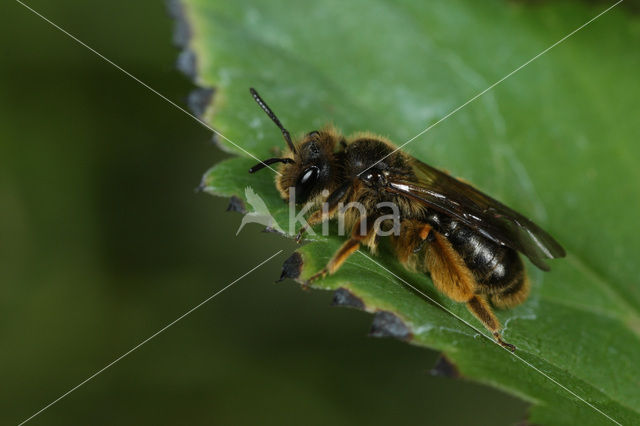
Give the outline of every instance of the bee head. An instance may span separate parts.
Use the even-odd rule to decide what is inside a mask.
[[[340,138],[336,131],[331,128],[310,132],[294,144],[289,133],[283,126],[280,121],[255,90],[251,87],[250,92],[257,103],[281,130],[289,151],[284,157],[267,159],[257,164],[248,171],[254,173],[274,163],[283,163],[279,170],[280,174],[276,179],[276,185],[283,199],[289,201],[291,192],[288,188],[294,188],[295,204],[302,204],[306,203],[322,193],[324,189],[331,190],[335,185],[335,180],[339,169],[337,165],[334,150]]]

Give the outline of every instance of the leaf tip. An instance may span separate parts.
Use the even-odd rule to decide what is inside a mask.
[[[215,90],[214,88],[208,87],[198,87],[190,92],[187,98],[187,105],[196,117],[202,119],[207,109],[211,103]]]
[[[260,232],[267,233],[274,233],[283,236],[287,237],[287,234],[278,229],[271,226],[267,226]]]
[[[456,365],[452,362],[442,353],[437,360],[433,368],[428,372],[433,376],[453,378],[458,378],[461,376],[459,371]]]
[[[298,252],[294,252],[290,257],[285,260],[282,266],[282,272],[280,278],[275,282],[280,282],[287,278],[297,279],[301,273],[303,262],[302,256]]]
[[[234,195],[229,199],[229,203],[226,209],[226,211],[230,211],[237,212],[244,214],[246,213],[246,209],[243,200],[238,197]]]
[[[386,311],[377,311],[374,315],[374,317],[369,335],[373,337],[393,337],[406,342],[412,338],[412,334],[402,319],[390,312]]]
[[[352,308],[363,310],[365,309],[365,305],[362,299],[356,296],[345,288],[341,287],[334,292],[333,297],[331,304],[333,306],[351,307]]]

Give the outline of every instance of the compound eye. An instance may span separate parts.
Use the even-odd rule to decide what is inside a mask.
[[[318,170],[315,166],[311,168],[307,169],[300,179],[300,184],[305,184],[311,180],[315,179],[317,175]]]
[[[311,166],[303,171],[296,185],[295,190],[295,203],[302,203],[306,202],[310,195],[317,180],[319,173],[319,169],[315,166]]]
[[[306,135],[310,138],[317,138],[319,136],[319,132],[316,130],[310,132]]]

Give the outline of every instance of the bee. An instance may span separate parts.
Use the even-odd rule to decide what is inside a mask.
[[[281,163],[275,185],[286,202],[294,194],[296,204],[317,206],[325,202],[325,208],[313,211],[295,238],[300,242],[308,228],[332,219],[342,205],[354,202],[366,206],[366,226],[362,226],[362,215],[348,213],[344,218],[351,235],[335,253],[323,269],[310,277],[310,282],[336,272],[362,244],[375,252],[380,239],[381,222],[374,220],[389,212],[377,207],[382,202],[394,202],[399,213],[400,231],[390,236],[391,246],[401,264],[408,268],[429,274],[435,287],[455,302],[464,303],[471,313],[488,329],[499,344],[513,352],[516,348],[502,339],[501,326],[491,307],[510,308],[521,304],[529,295],[530,283],[519,253],[524,254],[537,267],[547,272],[550,268],[544,260],[565,257],[565,250],[555,239],[527,218],[468,184],[430,166],[399,150],[385,138],[364,132],[347,138],[331,127],[310,132],[295,143],[280,121],[253,88],[249,90],[257,103],[281,131],[288,149],[284,156],[265,160],[248,170],[251,174],[271,164]]]

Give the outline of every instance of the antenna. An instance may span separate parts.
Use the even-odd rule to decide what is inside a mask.
[[[293,159],[287,158],[272,158],[262,161],[249,169],[249,173],[254,173],[272,164],[282,162],[280,163],[291,164],[295,163]]]
[[[283,135],[285,141],[292,152],[296,154],[295,147],[291,139],[289,131],[285,129],[280,121],[275,114],[264,101],[257,92],[254,88],[250,88],[250,92],[252,96],[256,102],[261,108],[278,127],[281,131]]]

